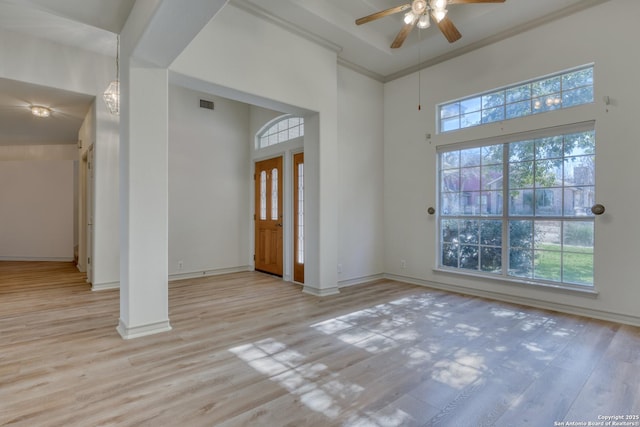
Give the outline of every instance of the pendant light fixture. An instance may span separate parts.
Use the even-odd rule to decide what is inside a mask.
[[[116,79],[109,84],[103,95],[104,100],[107,107],[110,113],[114,115],[119,115],[120,94],[119,77],[119,35],[117,35],[116,63]]]

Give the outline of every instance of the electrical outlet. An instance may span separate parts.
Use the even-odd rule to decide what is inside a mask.
[[[181,270],[179,271],[183,270],[183,261],[181,260],[179,261],[178,262],[178,270]]]
[[[402,259],[404,260],[400,260],[400,265],[401,269],[405,269],[407,267],[407,263],[406,260]]]

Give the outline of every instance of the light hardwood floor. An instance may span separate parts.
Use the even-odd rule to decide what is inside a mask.
[[[0,425],[37,426],[403,426],[550,426],[563,421],[597,422],[599,416],[640,415],[640,329],[622,325],[485,300],[385,280],[342,289],[341,295],[319,298],[303,294],[299,287],[259,273],[243,273],[169,283],[171,332],[129,341],[122,340],[115,330],[119,315],[118,291],[93,292],[70,263],[0,263]]]

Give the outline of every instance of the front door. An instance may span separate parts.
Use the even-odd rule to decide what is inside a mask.
[[[279,276],[283,276],[283,213],[282,190],[283,186],[282,163],[282,156],[272,159],[256,162],[254,180],[255,178],[255,269],[261,271]]]

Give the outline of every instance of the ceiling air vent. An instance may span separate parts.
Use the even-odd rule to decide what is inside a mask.
[[[205,109],[214,110],[214,103],[215,102],[211,101],[200,99],[200,107]]]

